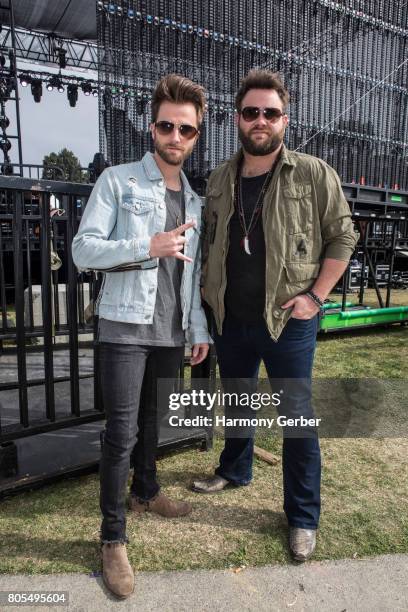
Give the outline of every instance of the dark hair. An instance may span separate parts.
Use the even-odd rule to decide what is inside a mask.
[[[239,88],[235,98],[236,111],[240,111],[243,98],[252,89],[268,89],[275,90],[281,99],[283,106],[283,110],[285,110],[289,102],[289,94],[278,73],[273,73],[272,71],[264,69],[251,69],[247,75],[241,80]]]
[[[157,84],[153,92],[151,104],[151,115],[153,124],[157,119],[159,109],[162,102],[167,101],[179,104],[190,102],[195,106],[198,117],[198,125],[202,123],[206,102],[204,88],[196,83],[187,78],[177,74],[170,74],[161,78]]]

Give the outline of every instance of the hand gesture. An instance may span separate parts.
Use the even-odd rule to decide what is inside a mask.
[[[155,234],[151,239],[149,252],[151,257],[174,257],[178,259],[192,263],[192,259],[186,256],[181,252],[186,244],[186,239],[182,234],[190,228],[195,226],[195,221],[190,221],[168,232],[160,232]]]

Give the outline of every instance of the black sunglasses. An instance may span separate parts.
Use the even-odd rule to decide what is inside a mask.
[[[241,109],[240,113],[245,121],[250,122],[255,120],[259,118],[261,111],[265,119],[275,124],[282,116],[286,115],[279,109],[270,107],[264,108],[253,106],[248,106]]]
[[[186,124],[177,125],[171,122],[167,121],[160,121],[155,123],[155,126],[159,134],[164,136],[169,135],[176,129],[179,131],[181,137],[185,138],[189,140],[194,138],[199,133],[198,129],[193,126]]]

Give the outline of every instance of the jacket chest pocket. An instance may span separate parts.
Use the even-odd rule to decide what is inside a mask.
[[[128,196],[123,196],[119,203],[119,207],[122,215],[123,228],[127,237],[131,237],[147,233],[148,227],[153,223],[155,207],[156,202],[154,198],[144,198],[134,195],[130,195]]]
[[[283,200],[285,224],[287,233],[292,234],[303,233],[307,232],[311,229],[313,220],[313,214],[312,189],[310,184],[296,184],[283,188]]]
[[[154,210],[156,200],[152,197],[153,198],[147,198],[139,196],[133,195],[123,195],[120,203],[120,207],[125,210],[136,215],[149,213]]]

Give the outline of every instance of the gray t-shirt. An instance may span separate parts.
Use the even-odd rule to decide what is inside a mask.
[[[183,261],[173,257],[159,258],[158,277],[158,284],[154,315],[152,324],[137,324],[113,321],[101,318],[99,322],[98,341],[103,342],[159,346],[182,346],[186,343],[182,327],[182,311],[180,290],[183,271]],[[165,198],[166,208],[166,218],[165,231],[171,231],[184,222],[185,214],[184,191],[174,191],[166,188]]]

